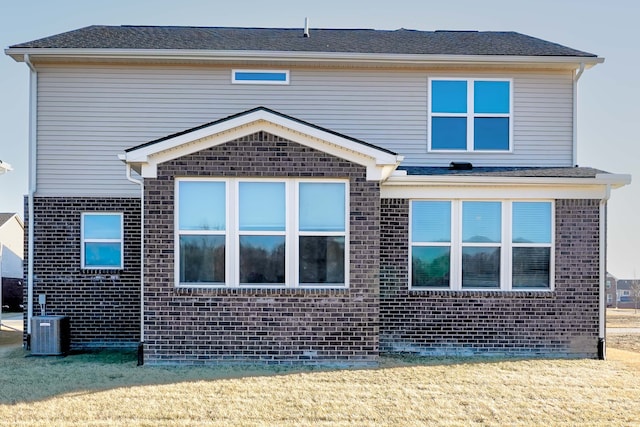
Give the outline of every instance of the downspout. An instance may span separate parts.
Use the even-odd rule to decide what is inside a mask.
[[[581,62],[578,71],[574,74],[573,81],[573,127],[572,131],[573,135],[572,142],[572,164],[576,166],[578,165],[577,158],[577,85],[578,81],[583,73],[585,69],[585,64]]]
[[[606,234],[607,220],[606,216],[607,212],[607,203],[610,197],[611,185],[607,184],[605,188],[605,194],[599,205],[599,234],[600,240],[599,244],[600,248],[599,271],[600,275],[599,280],[599,327],[598,350],[598,357],[601,361],[606,359],[606,302],[605,296],[606,282],[606,255],[607,241]]]
[[[37,72],[30,60],[29,54],[24,54],[24,60],[30,71],[30,87],[29,130],[29,168],[28,201],[28,231],[27,254],[28,260],[27,283],[27,332],[26,349],[30,349],[31,329],[31,320],[33,316],[34,275],[34,195],[37,186],[36,181],[37,176],[36,172],[37,162],[37,149],[36,145],[37,139]]]
[[[141,216],[140,235],[140,341],[138,345],[138,366],[144,365],[144,222],[145,218],[144,213],[144,184],[142,180],[137,180],[131,176],[131,166],[127,162],[126,169],[126,178],[131,182],[139,185],[140,187]]]

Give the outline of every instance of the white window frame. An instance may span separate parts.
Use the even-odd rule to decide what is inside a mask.
[[[100,270],[122,270],[124,267],[124,233],[123,212],[83,212],[81,215],[81,269]],[[85,243],[117,243],[120,242],[120,262],[118,266],[101,266],[85,265]],[[85,218],[88,216],[119,216],[120,220],[120,239],[105,239],[85,238]]]
[[[428,151],[436,153],[464,153],[468,152],[479,153],[513,153],[513,111],[514,107],[513,96],[514,91],[512,78],[459,77],[429,77],[427,83],[428,87],[427,106]],[[508,150],[474,150],[474,117],[505,117],[509,119],[509,133]],[[440,149],[432,149],[432,117],[466,117],[467,121],[467,145],[466,150]],[[467,82],[467,113],[432,113],[432,97],[433,93],[432,86],[432,81],[463,81]],[[477,115],[474,111],[474,81],[484,81],[509,82],[509,113],[478,113]]]
[[[175,259],[174,266],[175,284],[176,288],[235,288],[250,289],[289,288],[312,289],[344,289],[349,287],[349,214],[350,210],[349,205],[350,194],[349,181],[345,179],[269,178],[179,178],[175,178],[174,234],[175,238],[174,247]],[[225,234],[225,283],[202,283],[180,282],[180,257],[179,236],[183,234],[213,234],[207,231],[191,231],[187,232],[179,230],[179,185],[180,181],[193,181],[226,182],[226,230],[215,234]],[[299,183],[340,183],[345,185],[345,230],[341,232],[299,232]],[[285,231],[239,231],[239,188],[241,182],[280,182],[285,184]],[[239,240],[241,235],[285,235],[285,284],[243,284],[239,283],[240,273],[240,247]],[[299,279],[299,237],[304,235],[319,236],[344,236],[345,241],[344,258],[345,282],[337,284],[310,283],[300,284]]]
[[[273,69],[232,69],[231,76],[231,80],[232,84],[266,85],[290,85],[290,74],[289,70]],[[284,80],[269,80],[255,79],[253,80],[237,79],[237,73],[255,73],[278,74],[284,74],[285,78]]]
[[[418,291],[448,290],[453,291],[524,291],[549,292],[555,290],[555,201],[546,199],[411,199],[409,210],[409,231],[408,282],[409,290]],[[438,244],[426,242],[413,242],[412,232],[413,202],[419,201],[445,201],[451,203],[450,279],[449,287],[421,287],[412,285],[412,259],[414,246],[449,246],[449,244]],[[502,219],[501,226],[501,243],[476,243],[462,242],[462,208],[463,202],[500,202]],[[512,243],[513,209],[513,202],[535,202],[551,204],[551,236],[550,243]],[[500,286],[496,288],[478,288],[462,287],[462,247],[500,247]],[[549,287],[539,288],[512,288],[512,272],[513,250],[517,247],[550,247]]]

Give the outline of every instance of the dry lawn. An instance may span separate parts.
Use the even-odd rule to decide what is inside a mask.
[[[607,323],[607,327],[612,328],[640,328],[640,310],[637,311],[633,309],[620,309],[608,308],[606,313]]]
[[[478,359],[470,360],[384,359],[380,367],[363,369],[280,368],[276,367],[194,368],[135,367],[135,354],[109,352],[68,356],[64,358],[29,358],[15,343],[0,352],[0,425],[37,426],[160,426],[167,425],[242,426],[439,425],[567,425],[638,425],[640,421],[640,354],[621,350],[609,350],[610,360],[512,360]]]

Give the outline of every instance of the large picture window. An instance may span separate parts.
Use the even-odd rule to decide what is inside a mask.
[[[511,147],[512,121],[511,80],[477,79],[438,79],[429,79],[429,147],[431,151],[509,151]]]
[[[81,217],[81,243],[82,247],[81,254],[81,264],[82,268],[93,269],[123,269],[123,215],[120,213],[83,213]]]
[[[177,250],[179,262],[177,266],[177,286],[316,287],[347,287],[348,203],[348,183],[342,180],[260,179],[177,179],[176,189],[177,199]]]
[[[411,204],[410,256],[411,262],[411,273],[410,288],[415,289],[490,290],[512,290],[525,289],[548,290],[553,287],[553,203],[549,201],[441,201],[413,200]]]

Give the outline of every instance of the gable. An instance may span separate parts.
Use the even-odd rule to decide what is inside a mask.
[[[172,160],[259,132],[266,132],[271,134],[366,167],[368,181],[382,181],[389,177],[404,158],[392,152],[367,143],[262,107],[258,107],[241,113],[125,150],[125,152],[118,157],[144,178],[156,178],[158,164]]]

